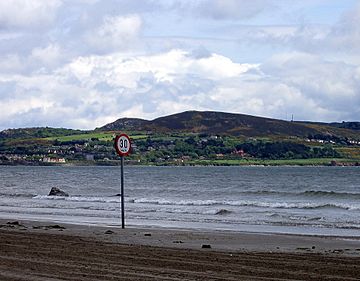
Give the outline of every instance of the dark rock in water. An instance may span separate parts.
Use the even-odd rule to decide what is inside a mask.
[[[151,236],[151,233],[145,233],[144,236]]]
[[[221,209],[214,214],[219,215],[224,215],[229,214],[232,212],[230,211],[225,209]]]
[[[113,234],[115,232],[111,230],[108,230],[104,233],[107,234]]]
[[[18,221],[15,221],[11,222],[7,222],[7,225],[20,226],[20,223]]]
[[[50,196],[61,196],[68,197],[69,195],[69,194],[63,191],[56,187],[52,187],[50,192],[49,195]]]
[[[202,247],[204,249],[210,249],[211,247],[211,245],[207,244],[203,244]]]

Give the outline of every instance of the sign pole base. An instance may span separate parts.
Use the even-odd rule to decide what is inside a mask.
[[[125,216],[124,199],[124,156],[121,156],[121,194],[121,215],[122,229],[126,228],[125,227]]]

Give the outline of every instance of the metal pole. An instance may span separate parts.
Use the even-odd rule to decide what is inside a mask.
[[[126,228],[125,227],[125,220],[124,197],[124,156],[121,156],[121,213],[122,229]]]

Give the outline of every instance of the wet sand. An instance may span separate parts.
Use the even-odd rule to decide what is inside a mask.
[[[215,231],[211,232],[188,230],[152,228],[133,228],[121,229],[117,228],[71,225],[37,222],[10,221],[2,220],[0,224],[0,280],[150,280],[352,280],[360,280],[360,238],[324,237],[272,234],[228,232]]]

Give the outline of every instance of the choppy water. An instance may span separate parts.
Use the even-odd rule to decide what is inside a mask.
[[[126,221],[128,225],[218,229],[249,231],[298,233],[360,236],[360,167],[141,167],[127,166],[125,170],[125,195]],[[116,194],[120,193],[120,167],[17,167],[0,166],[0,218],[46,220],[84,224],[120,225],[120,199]],[[47,195],[53,185],[69,193],[70,197],[52,197]]]

